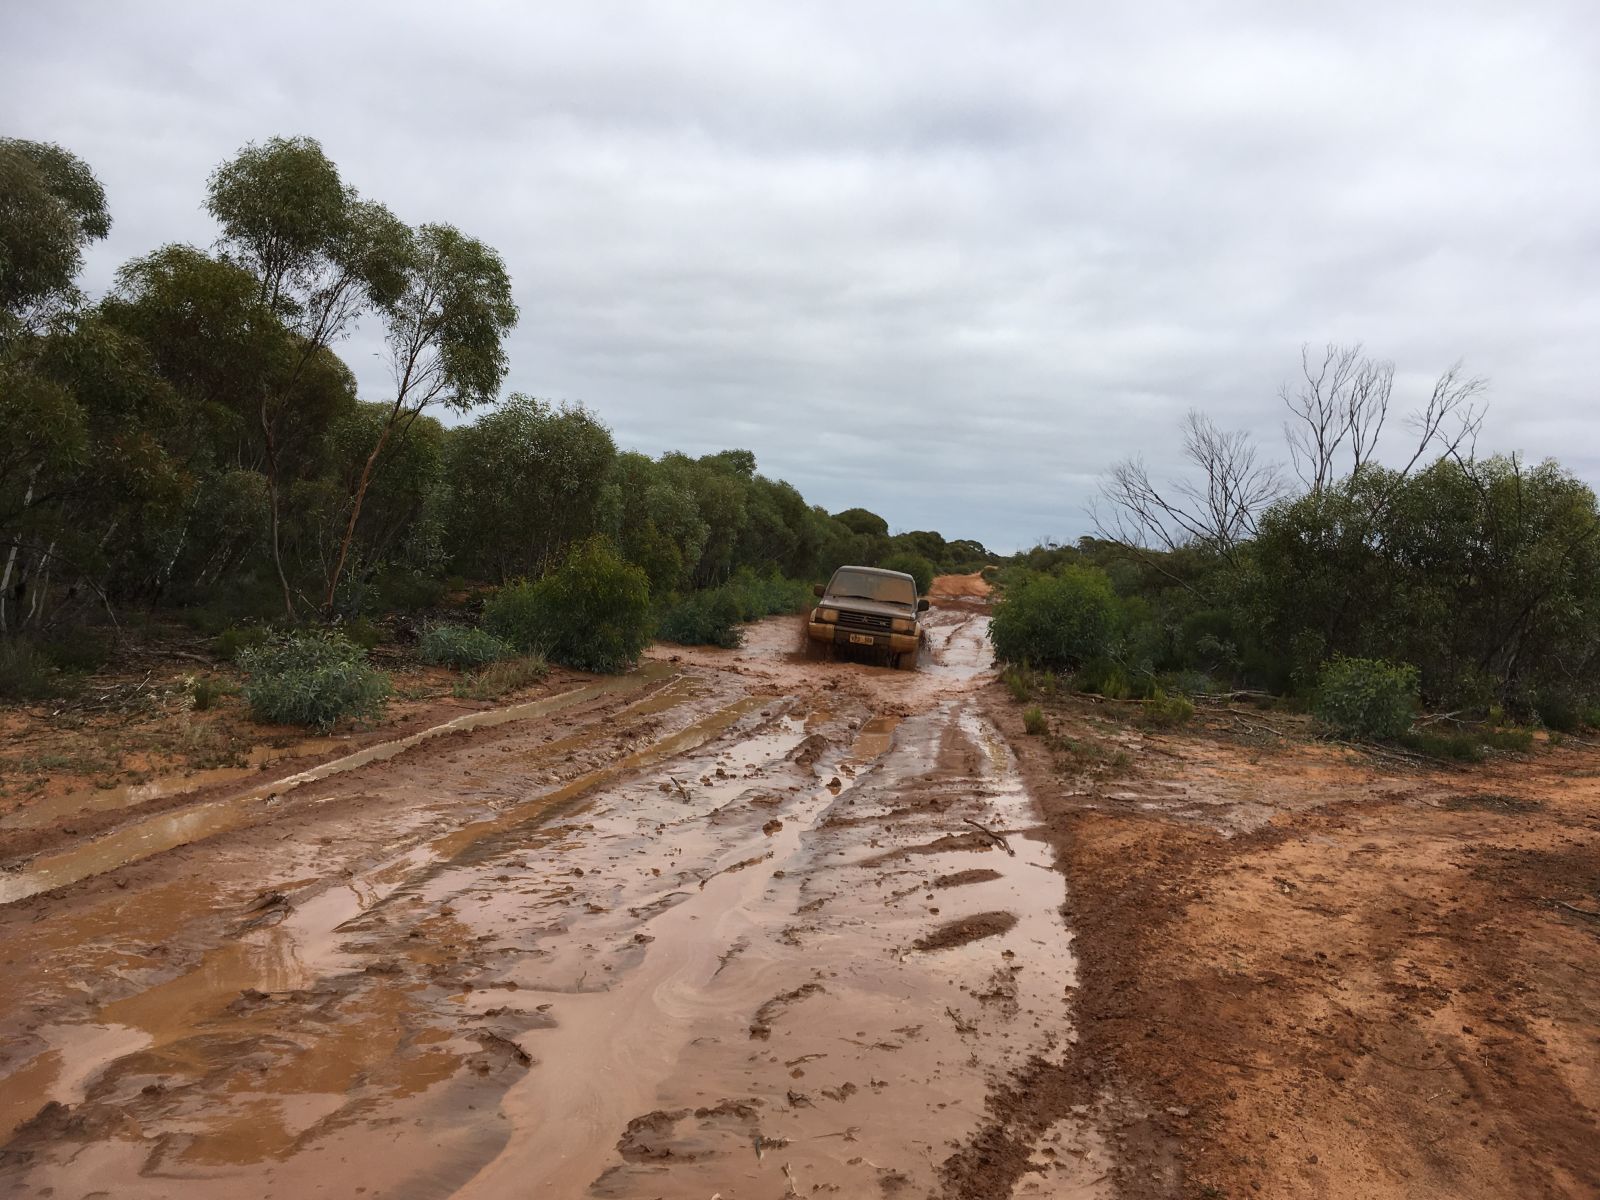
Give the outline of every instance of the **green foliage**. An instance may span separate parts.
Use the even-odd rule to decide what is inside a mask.
[[[265,723],[305,725],[327,733],[341,718],[370,719],[380,715],[393,689],[388,676],[368,665],[365,651],[342,637],[328,633],[294,633],[273,638],[265,644],[241,651],[237,662],[249,676],[243,690],[254,717]]]
[[[371,650],[383,640],[382,629],[366,616],[358,616],[341,624],[340,629],[346,639],[364,650]]]
[[[659,623],[658,634],[663,640],[684,645],[711,645],[732,649],[742,644],[743,636],[740,626],[743,616],[739,599],[728,586],[692,594],[666,610]]]
[[[647,580],[642,570],[624,561],[609,541],[594,537],[575,547],[560,567],[535,583],[526,582],[501,589],[485,608],[485,626],[496,635],[522,651],[539,651],[555,662],[585,670],[616,673],[633,665],[648,642],[652,624]]]
[[[212,709],[220,699],[234,693],[236,689],[224,680],[212,675],[199,675],[188,680],[188,693],[191,707],[198,712]]]
[[[527,396],[513,395],[496,410],[455,434],[451,451],[449,529],[457,563],[497,580],[537,574],[559,559],[568,545],[596,532],[599,503],[616,451],[609,431],[582,406],[552,406]]]
[[[884,518],[863,508],[858,507],[844,510],[834,515],[834,519],[841,523],[854,533],[879,538],[886,538],[888,534],[888,523]]]
[[[256,625],[246,626],[232,626],[225,629],[213,639],[212,650],[217,656],[225,661],[237,661],[242,652],[263,646],[270,640],[271,634],[265,626]]]
[[[1157,686],[1141,708],[1144,721],[1152,725],[1165,728],[1186,724],[1194,717],[1196,710],[1192,700],[1180,694],[1169,694]]]
[[[1024,730],[1029,735],[1042,735],[1048,731],[1048,723],[1041,707],[1033,705],[1025,709],[1022,715]]]
[[[111,637],[103,631],[81,628],[67,633],[59,632],[40,641],[37,645],[53,666],[64,672],[86,674],[99,670],[110,662],[113,654],[113,643]]]
[[[1011,664],[1002,669],[1001,678],[1014,700],[1020,703],[1031,700],[1033,693],[1030,671],[1018,664]]]
[[[48,657],[30,641],[17,638],[0,638],[0,699],[25,701],[47,699],[57,694],[59,687],[56,673]]]
[[[507,643],[482,629],[458,624],[442,623],[430,625],[419,640],[419,657],[425,662],[437,665],[445,665],[464,670],[473,670],[512,656],[514,652]]]
[[[499,659],[484,666],[480,671],[466,676],[455,685],[453,694],[461,698],[477,700],[493,700],[541,681],[548,675],[548,664],[541,655],[531,654]]]
[[[111,226],[103,188],[87,165],[58,145],[0,137],[0,271],[0,343],[8,335],[8,327],[45,315],[53,303],[70,303],[75,297],[74,281],[88,243],[105,238]]]
[[[1389,738],[1400,737],[1410,726],[1417,710],[1419,673],[1415,666],[1378,660],[1340,657],[1327,664],[1319,674],[1312,709],[1319,720],[1340,735]]]
[[[902,551],[888,555],[878,565],[883,569],[901,572],[911,575],[916,583],[918,595],[926,595],[931,588],[935,569],[933,563],[919,554]]]
[[[1432,758],[1469,763],[1482,762],[1486,756],[1484,745],[1478,737],[1469,732],[1449,732],[1436,729],[1412,729],[1402,734],[1396,739],[1403,747]]]
[[[998,658],[1005,662],[1025,663],[1052,670],[1066,670],[1110,653],[1118,641],[1121,608],[1105,573],[1090,567],[1070,565],[1051,575],[1029,575],[1008,586],[994,611],[989,632]]]

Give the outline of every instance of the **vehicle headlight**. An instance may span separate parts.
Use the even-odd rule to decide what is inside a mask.
[[[838,611],[834,609],[824,608],[819,607],[814,614],[814,620],[821,622],[836,622],[838,617]]]
[[[892,621],[892,628],[894,632],[903,633],[908,633],[913,632],[915,626],[913,620],[906,618],[894,618]]]

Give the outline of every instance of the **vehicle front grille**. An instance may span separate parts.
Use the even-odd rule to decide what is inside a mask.
[[[888,632],[891,627],[891,617],[854,612],[840,609],[837,622],[841,627],[868,630],[875,632]]]

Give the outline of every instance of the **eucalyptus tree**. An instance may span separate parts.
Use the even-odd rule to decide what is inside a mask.
[[[59,145],[0,137],[0,345],[21,333],[38,333],[49,318],[80,299],[75,284],[87,244],[105,238],[111,226],[104,190],[89,166]]]
[[[394,297],[381,308],[395,392],[386,408],[382,427],[353,487],[345,531],[328,577],[324,608],[331,613],[375,468],[386,447],[432,407],[462,414],[494,399],[507,368],[503,341],[518,318],[505,265],[495,249],[447,224],[423,224],[407,236]]]
[[[410,231],[381,204],[360,198],[313,138],[276,136],[259,145],[251,143],[211,175],[206,206],[223,231],[219,246],[225,257],[250,271],[258,283],[258,299],[276,313],[296,338],[296,349],[285,370],[257,389],[257,420],[262,433],[270,512],[272,551],[287,613],[293,614],[293,595],[283,561],[281,498],[286,440],[301,415],[299,386],[305,373],[369,311],[387,311],[403,294],[411,245]]]

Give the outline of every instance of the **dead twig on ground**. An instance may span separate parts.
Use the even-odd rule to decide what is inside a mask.
[[[1578,907],[1569,903],[1551,898],[1544,898],[1549,903],[1566,910],[1592,919],[1600,919],[1600,911],[1590,910]]]
[[[1015,856],[1015,852],[1005,837],[996,831],[992,830],[978,822],[970,819],[963,819],[963,823],[972,827],[983,833],[996,845],[1002,849],[1010,856]]]

